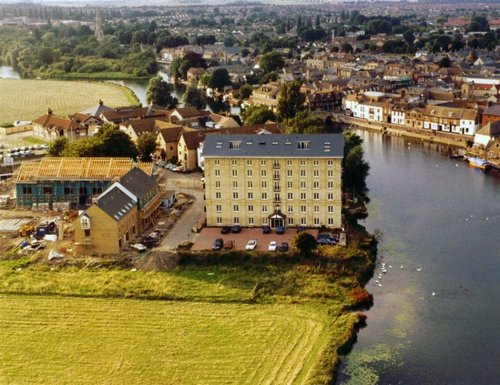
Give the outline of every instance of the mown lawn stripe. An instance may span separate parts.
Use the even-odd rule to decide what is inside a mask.
[[[0,384],[97,384],[200,384],[214,385],[225,384],[303,384],[302,373],[305,363],[316,360],[321,351],[311,348],[325,341],[325,311],[318,307],[288,304],[270,305],[150,301],[122,299],[79,298],[52,296],[36,296],[0,295]]]

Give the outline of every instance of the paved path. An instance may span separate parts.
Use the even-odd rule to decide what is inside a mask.
[[[191,229],[196,225],[198,220],[203,216],[204,210],[204,203],[203,196],[204,192],[200,180],[201,176],[197,173],[193,174],[177,174],[169,171],[165,171],[166,175],[166,190],[173,190],[177,193],[183,193],[188,194],[194,197],[194,202],[178,219],[174,225],[158,247],[155,248],[156,251],[167,250],[175,250],[180,242],[186,240],[193,241],[198,234],[193,233]]]

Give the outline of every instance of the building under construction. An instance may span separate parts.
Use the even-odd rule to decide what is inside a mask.
[[[72,209],[82,208],[91,204],[93,198],[98,196],[112,184],[117,181],[134,167],[138,167],[151,177],[153,170],[153,163],[135,163],[131,158],[69,158],[47,157],[37,161],[27,161],[22,163],[16,174],[16,201],[19,208],[37,207],[41,203],[51,209],[54,203],[68,203]]]

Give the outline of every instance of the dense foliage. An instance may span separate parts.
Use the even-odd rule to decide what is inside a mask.
[[[48,153],[52,156],[77,157],[120,157],[137,158],[138,154],[138,149],[127,134],[119,129],[118,126],[110,124],[104,124],[93,137],[70,141],[63,137],[58,138],[50,143]]]
[[[343,170],[342,178],[344,190],[361,199],[362,200],[368,200],[367,194],[368,190],[366,183],[366,178],[369,172],[369,164],[364,159],[364,152],[362,146],[363,140],[356,134],[351,131],[345,131],[344,134],[345,145],[344,149]]]
[[[242,118],[245,125],[252,125],[263,124],[269,121],[274,121],[276,118],[274,113],[265,105],[252,105],[245,108],[241,113]]]
[[[149,49],[142,50],[137,46],[124,46],[116,35],[107,35],[99,42],[95,39],[94,32],[86,25],[75,27],[62,25],[57,27],[50,25],[38,27],[31,31],[23,27],[0,27],[0,40],[2,44],[0,48],[0,59],[3,64],[11,65],[24,76],[59,77],[69,77],[75,74],[76,77],[83,77],[87,74],[106,73],[111,76],[121,73],[121,77],[148,77],[157,72],[158,68],[155,53]]]
[[[266,73],[267,73],[281,69],[284,65],[284,61],[280,53],[276,51],[272,51],[261,56],[259,64],[260,64],[260,69]]]
[[[138,137],[137,143],[137,148],[139,156],[141,161],[149,162],[152,160],[152,156],[155,152],[156,148],[156,135],[151,132],[147,132]]]
[[[304,110],[305,96],[304,94],[300,92],[301,84],[299,81],[294,81],[294,82],[282,84],[279,93],[278,97],[277,114],[281,119],[287,121],[295,117],[300,111]]]
[[[185,92],[183,96],[183,99],[185,106],[191,106],[201,110],[201,109],[205,109],[207,102],[203,91],[199,89],[193,85],[187,87]]]
[[[149,82],[147,92],[147,102],[151,103],[167,108],[171,109],[177,107],[178,102],[177,98],[172,95],[174,89],[172,85],[164,80],[159,76],[152,78]]]

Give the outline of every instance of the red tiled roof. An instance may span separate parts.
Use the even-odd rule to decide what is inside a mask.
[[[32,122],[42,126],[45,128],[54,129],[52,128],[58,129],[62,129],[68,131],[76,129],[82,126],[74,120],[64,118],[54,115],[50,112],[46,114],[39,117]]]

